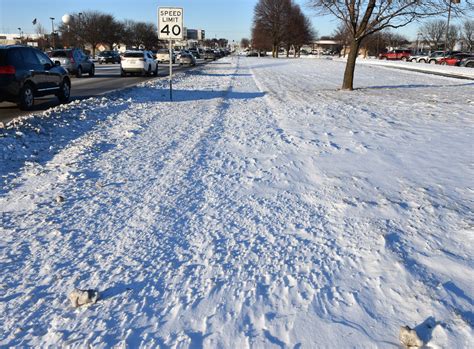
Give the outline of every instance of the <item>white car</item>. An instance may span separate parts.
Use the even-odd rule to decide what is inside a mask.
[[[139,73],[143,76],[154,74],[155,76],[158,75],[158,66],[153,57],[152,53],[149,51],[126,51],[123,55],[120,63],[121,65],[121,76],[125,76],[129,73],[131,74],[135,73]]]
[[[156,61],[159,63],[169,62],[169,49],[161,49],[157,51],[156,57]],[[173,51],[172,56],[172,62],[174,65],[176,58],[175,54]]]

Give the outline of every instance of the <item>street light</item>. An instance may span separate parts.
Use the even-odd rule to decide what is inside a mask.
[[[19,30],[20,40],[20,44],[22,41],[21,28],[20,27],[16,28]]]
[[[459,4],[461,0],[449,0],[448,11],[448,15],[446,31],[445,36],[445,43],[444,47],[443,58],[446,56],[447,46],[448,45],[449,29],[451,13],[451,5],[452,3],[457,4]]]
[[[50,18],[52,25],[52,43],[53,49],[55,48],[55,44],[54,29],[54,22],[53,22],[55,18],[54,17],[50,17]]]

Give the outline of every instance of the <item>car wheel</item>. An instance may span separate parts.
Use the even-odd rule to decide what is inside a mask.
[[[447,65],[447,63],[443,61],[444,62],[439,63],[442,65]]]
[[[469,62],[467,63],[466,63],[465,67],[474,68],[474,62]]]
[[[102,61],[99,61],[100,66],[102,63]]]
[[[426,60],[425,59],[421,59],[417,62],[420,63],[426,63]]]
[[[92,64],[91,69],[89,73],[89,76],[92,77],[95,75],[95,66],[93,65]]]
[[[406,60],[407,62],[407,58],[406,57],[402,57],[401,60],[405,62]]]
[[[71,88],[70,83],[68,80],[64,79],[60,86],[60,89],[58,94],[57,95],[57,96],[61,103],[65,103],[69,101],[70,95],[70,90]]]
[[[77,78],[81,78],[82,76],[82,69],[80,65],[77,70],[76,75]]]
[[[431,60],[430,59],[429,64],[436,64],[436,60]]]
[[[31,84],[27,83],[23,87],[20,91],[19,100],[19,106],[21,110],[27,110],[31,109],[34,103],[34,93]]]

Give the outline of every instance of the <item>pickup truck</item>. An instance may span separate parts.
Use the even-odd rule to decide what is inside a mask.
[[[394,49],[396,50],[388,51],[389,52],[379,54],[379,59],[386,60],[398,60],[407,61],[411,55],[411,51],[410,50],[402,49]]]

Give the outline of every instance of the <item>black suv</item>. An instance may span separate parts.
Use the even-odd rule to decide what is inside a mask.
[[[56,95],[62,103],[69,101],[71,84],[67,71],[59,65],[61,63],[53,63],[47,55],[38,49],[31,47],[16,45],[0,45],[0,102],[7,101],[17,103],[21,109],[25,110],[29,109],[33,106],[35,97],[50,95]]]
[[[103,51],[98,54],[98,60],[99,64],[106,63],[120,63],[121,60],[120,55],[117,51]]]

